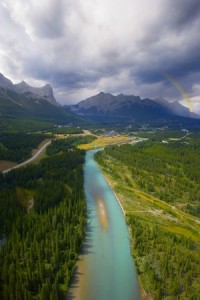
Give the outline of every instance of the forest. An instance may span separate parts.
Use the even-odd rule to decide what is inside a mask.
[[[198,300],[200,290],[199,279],[199,269],[200,265],[199,260],[199,244],[191,239],[175,233],[171,232],[155,222],[150,221],[130,215],[127,215],[127,222],[131,230],[133,238],[133,254],[138,272],[147,291],[152,295],[154,299],[189,299]]]
[[[22,133],[33,132],[37,131],[46,130],[54,128],[54,123],[49,121],[33,119],[31,118],[23,118],[17,119],[19,118],[5,117],[1,117],[0,120],[0,132],[3,133]]]
[[[199,195],[200,187],[200,155],[199,151],[200,139],[199,134],[192,134],[185,140],[179,140],[165,144],[158,142],[147,141],[132,145],[109,146],[96,154],[95,158],[117,194],[126,212],[126,219],[132,234],[132,252],[139,276],[146,293],[154,299],[199,299],[200,289],[199,278],[200,258],[199,218],[200,214]]]
[[[15,169],[4,175],[0,173],[0,290],[0,299],[10,300],[13,299],[19,300],[28,299],[50,299],[54,300],[59,299],[65,299],[75,265],[85,233],[86,215],[86,206],[84,198],[83,183],[83,167],[85,154],[84,150],[68,149],[68,147],[58,149],[56,143],[51,145],[51,149],[48,153],[48,157],[42,160],[37,164],[33,165],[31,164],[19,169]],[[57,150],[54,152],[54,145]]]
[[[52,133],[57,134],[82,134],[83,132],[83,130],[79,127],[69,126],[71,127],[57,127],[52,130],[51,129]]]
[[[92,136],[81,136],[77,137],[77,136],[70,137],[66,139],[54,139],[51,144],[47,149],[46,151],[47,155],[54,155],[66,150],[67,149],[72,149],[76,148],[76,146],[89,143],[96,139],[97,138],[91,135]]]
[[[31,156],[31,153],[32,149],[37,148],[40,143],[46,138],[44,135],[40,134],[35,134],[13,133],[0,133],[0,160],[8,160],[13,161],[19,163],[27,159]]]

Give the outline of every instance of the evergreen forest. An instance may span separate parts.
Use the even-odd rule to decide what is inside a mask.
[[[32,149],[37,148],[40,143],[46,138],[44,135],[40,134],[35,134],[15,133],[0,133],[0,160],[8,160],[19,163],[27,159],[31,156],[31,153]]]
[[[37,164],[31,164],[19,169],[13,170],[4,175],[0,173],[0,299],[11,300],[36,299],[51,300],[61,299],[65,298],[84,236],[86,220],[86,206],[84,198],[83,183],[83,168],[85,153],[83,150],[69,149],[65,146],[65,150],[53,151],[54,143],[48,152],[48,156]]]

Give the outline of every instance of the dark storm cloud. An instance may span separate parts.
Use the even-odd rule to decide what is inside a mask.
[[[200,9],[200,4],[199,0],[189,0],[191,1],[185,0],[178,0],[176,1],[169,1],[168,4],[171,11],[171,19],[173,26],[175,29],[176,30],[180,28],[181,27],[189,26],[192,23],[199,19]]]
[[[200,44],[199,39],[200,17],[200,2],[196,0],[124,0],[93,0],[89,1],[73,0],[47,0],[39,1],[29,0],[25,1],[21,0],[3,0],[0,6],[1,25],[4,30],[0,32],[0,60],[1,72],[8,76],[15,81],[23,79],[31,83],[38,82],[42,83],[50,82],[55,89],[57,98],[63,102],[67,99],[77,101],[102,90],[109,92],[118,93],[122,92],[154,97],[160,96],[173,97],[173,91],[170,87],[170,83],[166,79],[165,73],[175,77],[179,81],[184,83],[189,93],[193,96],[199,92],[198,86],[200,79],[198,75],[200,70]],[[174,92],[175,97],[178,93]]]
[[[200,56],[199,45],[195,41],[191,48],[186,51],[182,52],[177,50],[176,53],[172,53],[171,55],[164,57],[156,59],[155,56],[154,62],[147,64],[147,63],[138,70],[136,75],[138,82],[142,83],[143,82],[155,83],[156,82],[162,81],[165,74],[170,74],[180,79],[183,77],[189,76],[192,72],[193,73],[199,72],[200,68]],[[153,58],[153,52],[152,55]],[[134,69],[133,72],[134,75]]]

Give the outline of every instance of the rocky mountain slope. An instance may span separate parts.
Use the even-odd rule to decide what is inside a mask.
[[[14,84],[7,78],[2,74],[0,74],[0,115],[1,119],[5,119],[9,120],[22,118],[20,119],[37,119],[50,121],[55,122],[72,122],[80,119],[80,118],[65,110],[56,100],[54,96],[52,87],[48,84],[41,88],[36,88],[30,86],[26,83],[24,81],[18,84]]]
[[[13,84],[8,78],[4,77],[4,75],[0,73],[0,90],[3,94],[4,91],[5,93],[7,89],[11,90],[19,94],[24,95],[28,98],[33,99],[41,99],[45,100],[54,105],[60,106],[58,105],[60,105],[56,100],[53,93],[53,90],[50,84],[46,84],[46,85],[40,88],[33,87],[29,85],[24,81],[21,81],[23,82],[17,84]]]
[[[149,98],[142,99],[138,96],[129,95],[129,96],[121,94],[115,96],[108,93],[100,92],[99,94],[92,97],[86,99],[73,106],[72,110],[78,114],[90,117],[106,117],[133,118],[136,120],[151,120],[157,118],[168,118],[172,116],[178,116],[191,117],[191,114],[188,108],[184,107],[180,104],[178,102],[170,103],[164,100],[161,101],[148,99]]]

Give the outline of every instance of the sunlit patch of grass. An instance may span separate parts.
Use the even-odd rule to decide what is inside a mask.
[[[118,144],[129,143],[132,139],[126,135],[121,135],[112,137],[107,137],[101,136],[99,137],[95,140],[88,144],[83,144],[78,146],[79,149],[88,150],[98,148],[104,148],[105,146]]]
[[[168,225],[165,224],[161,226],[166,229],[166,230],[170,232],[179,234],[185,236],[186,238],[190,238],[196,242],[200,242],[200,239],[198,234],[196,233],[198,232],[192,231],[193,230],[186,228],[181,227],[183,226],[179,226],[182,224],[176,225],[178,226]]]
[[[46,152],[46,147],[37,157],[37,158],[30,162],[33,164],[37,164],[38,163],[43,159],[47,157]]]

